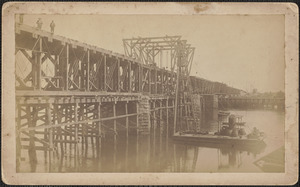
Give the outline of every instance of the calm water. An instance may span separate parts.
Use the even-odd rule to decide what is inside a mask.
[[[166,135],[159,132],[159,128],[154,132],[147,136],[145,135],[137,137],[133,135],[128,140],[120,134],[116,145],[113,144],[113,138],[108,136],[102,143],[101,153],[101,157],[97,158],[95,151],[93,151],[90,143],[87,154],[82,152],[78,162],[75,167],[74,156],[66,152],[62,160],[57,159],[52,162],[51,168],[51,172],[262,172],[253,162],[270,152],[280,147],[284,144],[284,113],[276,111],[268,111],[264,110],[258,111],[244,111],[232,110],[231,113],[242,115],[244,120],[250,131],[254,126],[266,133],[266,147],[254,149],[248,149],[241,147],[234,147],[210,145],[186,145],[173,142],[171,138],[167,138]],[[20,172],[49,172],[49,163],[44,162],[44,152],[38,151],[38,164],[30,164],[27,157],[26,151],[22,151],[23,160],[20,167]]]

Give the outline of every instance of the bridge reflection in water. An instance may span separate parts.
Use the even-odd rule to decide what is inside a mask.
[[[53,162],[50,169],[48,163],[43,162],[40,158],[38,163],[33,163],[27,162],[19,167],[20,172],[109,172],[237,172],[262,172],[258,167],[253,164],[257,159],[263,156],[266,150],[270,150],[279,145],[278,140],[283,138],[283,133],[277,130],[285,128],[282,124],[285,115],[270,111],[252,111],[248,111],[250,117],[256,116],[257,118],[250,120],[250,126],[256,121],[258,125],[264,124],[257,121],[265,122],[269,118],[269,120],[275,128],[276,134],[270,132],[266,141],[267,147],[252,148],[223,146],[218,145],[200,144],[194,145],[192,144],[186,145],[179,142],[173,142],[171,138],[167,134],[166,129],[161,128],[158,123],[155,129],[152,123],[151,135],[131,136],[127,139],[125,134],[119,133],[119,141],[114,145],[113,135],[106,137],[102,143],[99,156],[96,154],[91,141],[85,149],[79,148],[79,157],[77,161],[71,153],[74,150],[68,150],[64,155],[63,159],[54,156]],[[38,151],[38,157],[42,158],[43,154]],[[267,129],[268,125],[260,128]]]

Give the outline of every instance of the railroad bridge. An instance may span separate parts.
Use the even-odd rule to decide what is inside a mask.
[[[63,158],[65,154],[74,155],[75,165],[77,164],[81,153],[85,153],[90,149],[100,158],[102,142],[111,141],[115,147],[119,137],[123,136],[128,137],[132,135],[136,136],[153,131],[158,127],[168,136],[169,131],[176,131],[176,122],[181,123],[195,118],[195,107],[193,103],[196,97],[191,97],[192,93],[214,94],[216,92],[229,92],[225,84],[219,84],[206,81],[199,88],[200,78],[194,77],[191,82],[189,75],[194,53],[194,48],[179,36],[172,36],[145,38],[123,39],[125,55],[117,53],[61,36],[23,24],[16,23],[15,30],[16,94],[16,105],[17,167],[21,162],[24,150],[28,150],[30,163],[37,163],[37,151],[44,152],[45,161],[49,163],[49,171],[54,158]],[[166,50],[170,56],[169,61],[163,60],[162,55]],[[200,102],[199,96],[196,100]]]

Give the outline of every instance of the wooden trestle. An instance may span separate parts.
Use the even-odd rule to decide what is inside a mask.
[[[61,160],[65,155],[74,156],[75,166],[81,156],[86,154],[91,145],[92,154],[100,158],[101,152],[101,141],[111,137],[115,147],[119,136],[123,133],[127,137],[133,134],[138,135],[149,132],[152,128],[157,128],[155,121],[161,122],[159,127],[168,132],[174,128],[167,124],[173,124],[175,99],[176,73],[153,65],[142,63],[136,59],[60,36],[22,24],[16,23],[15,32],[16,85],[16,114],[17,166],[19,166],[24,150],[28,150],[29,159],[31,163],[38,163],[37,151],[44,151],[44,159],[49,165],[50,171],[53,160]],[[191,108],[185,104],[185,100],[182,95],[178,100],[178,116],[191,116]]]
[[[145,133],[145,129],[139,127],[139,104],[142,95],[149,95],[149,116],[149,120],[167,120],[167,125],[174,106],[174,99],[172,95],[175,80],[171,72],[157,67],[142,64],[128,57],[62,37],[24,25],[16,24],[16,31],[16,117],[17,157],[17,166],[19,166],[22,159],[23,149],[28,150],[28,156],[30,163],[38,163],[37,151],[44,151],[44,159],[49,165],[49,172],[55,159],[62,160],[66,155],[74,157],[74,164],[77,165],[81,156],[86,155],[89,148],[95,156],[100,157],[101,153],[101,142],[106,138],[112,137],[114,147],[119,136],[124,133],[127,137],[133,134]],[[156,128],[155,124],[146,128]]]

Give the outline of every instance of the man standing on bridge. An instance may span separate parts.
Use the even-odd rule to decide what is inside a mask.
[[[52,21],[50,24],[51,31],[52,35],[54,32],[55,24],[53,20]]]
[[[37,23],[37,28],[39,29],[43,28],[42,27],[43,22],[42,22],[41,18],[39,18],[36,23]]]
[[[23,22],[24,14],[20,14],[19,17],[19,23],[22,24],[23,24]]]

